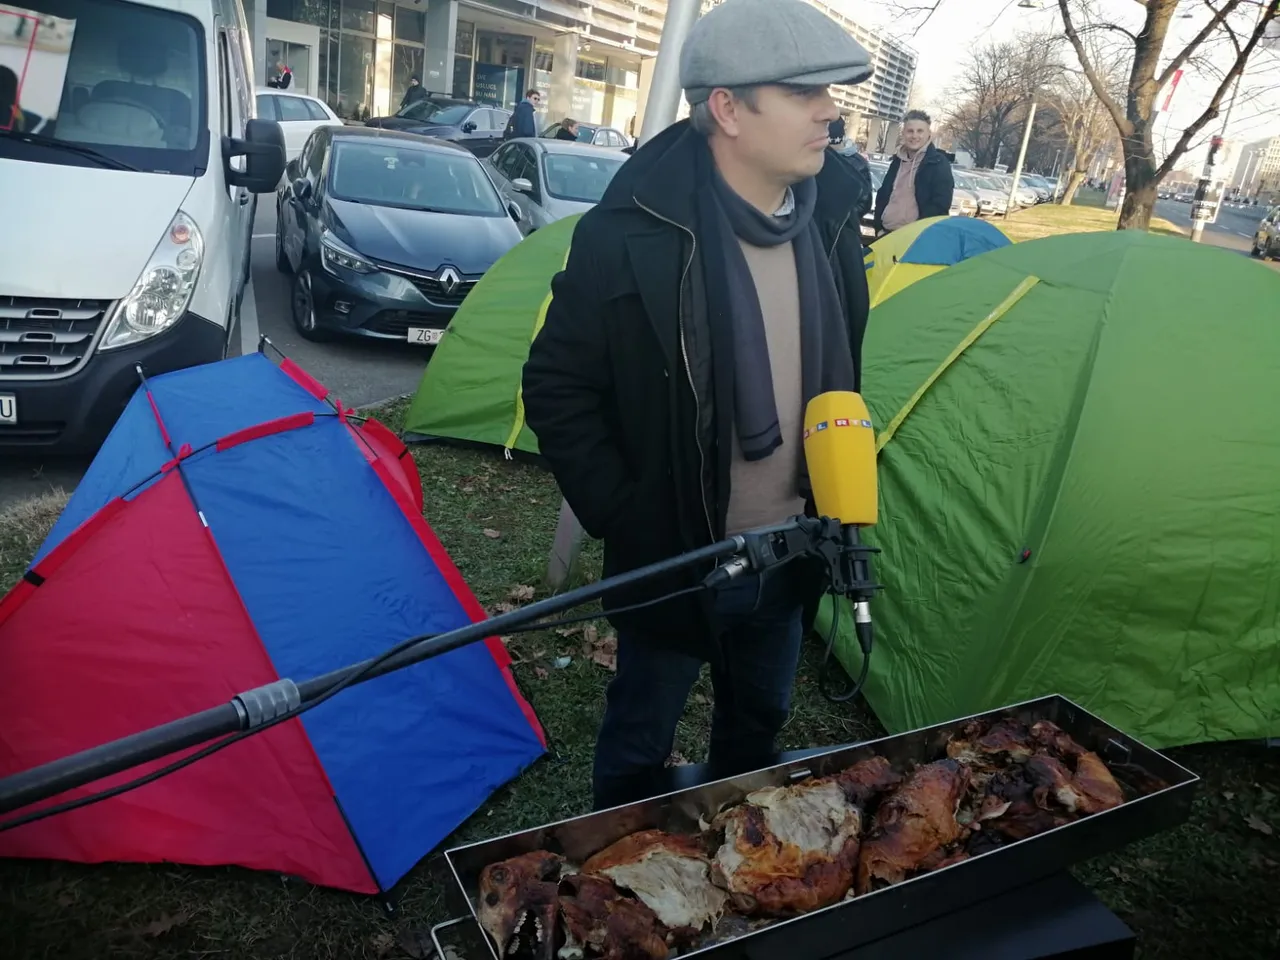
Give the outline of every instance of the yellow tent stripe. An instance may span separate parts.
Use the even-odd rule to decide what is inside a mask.
[[[523,402],[522,383],[522,378],[517,385],[516,404],[516,414],[512,429],[505,444],[505,451],[509,454],[514,447],[524,426],[525,420],[525,410]],[[550,306],[553,298],[553,294],[550,289],[542,302],[536,317],[534,326],[530,340],[530,344],[534,340],[544,324]],[[566,250],[564,262],[561,269],[566,268],[570,251]]]
[[[984,318],[974,328],[933,372],[906,403],[877,438],[876,449],[878,454],[892,438],[923,397],[949,367],[998,320],[1002,317],[1041,280],[1035,276],[1028,276],[998,305]]]

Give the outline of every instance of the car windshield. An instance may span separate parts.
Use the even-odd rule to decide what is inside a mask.
[[[581,155],[548,153],[544,161],[547,191],[551,196],[560,199],[594,204],[600,200],[609,183],[628,157],[624,154],[617,157],[592,155]]]
[[[209,133],[206,120],[205,43],[200,23],[185,15],[121,0],[28,0],[0,8],[0,117],[0,156],[87,166],[95,152],[107,161],[97,164],[193,176],[207,166]],[[32,16],[39,20],[34,41],[23,37]],[[16,133],[36,142],[25,142],[4,133]]]
[[[331,166],[329,192],[334,199],[384,206],[477,216],[506,216],[500,197],[473,155],[459,151],[436,151],[404,143],[381,142],[337,143]]]
[[[887,165],[873,164],[868,165],[873,182],[874,188],[878,190],[882,184],[888,169]]]

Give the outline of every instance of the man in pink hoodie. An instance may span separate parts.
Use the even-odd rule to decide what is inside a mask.
[[[919,219],[948,215],[952,202],[954,183],[949,158],[931,143],[931,119],[924,111],[912,110],[906,114],[899,148],[887,171],[876,198],[875,223],[878,236],[899,229]]]

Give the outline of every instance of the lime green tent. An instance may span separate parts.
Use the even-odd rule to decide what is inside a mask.
[[[533,454],[538,453],[537,440],[525,424],[520,389],[522,371],[532,339],[541,326],[551,299],[550,282],[564,265],[579,214],[555,222],[531,234],[496,262],[465,299],[431,358],[406,418],[405,433],[409,438],[432,437],[496,445]]]
[[[878,640],[865,693],[881,721],[894,733],[1049,693],[1061,693],[1155,746],[1280,735],[1280,276],[1241,255],[1179,239],[1126,231],[1059,236],[1016,244],[955,265],[900,292],[872,312],[864,348],[864,390],[878,430],[880,515],[867,537],[883,550],[875,565],[884,590],[873,605]],[[852,616],[841,607],[837,656],[855,676],[862,659],[851,639]],[[833,608],[826,600],[814,626],[826,636]]]

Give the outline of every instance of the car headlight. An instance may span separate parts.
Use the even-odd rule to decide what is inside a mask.
[[[321,236],[322,263],[327,272],[337,275],[335,267],[362,274],[376,272],[378,268],[337,239],[327,228]]]
[[[194,291],[203,261],[203,240],[197,224],[180,209],[174,217],[130,293],[121,301],[98,349],[112,349],[140,342],[173,326],[185,312]]]

